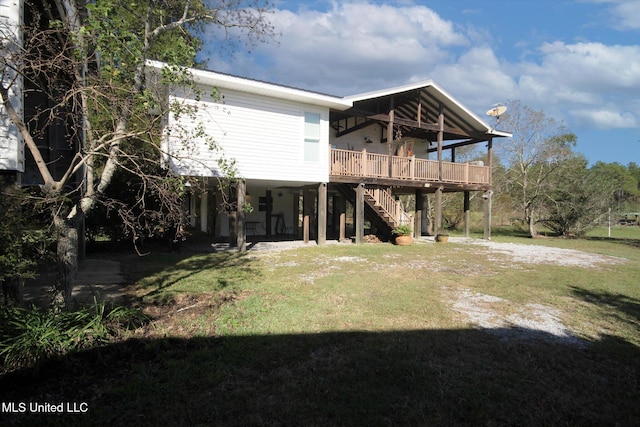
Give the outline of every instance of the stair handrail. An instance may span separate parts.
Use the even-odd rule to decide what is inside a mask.
[[[376,188],[372,189],[364,188],[364,192],[374,199],[381,208],[390,218],[393,223],[397,225],[410,224],[412,221],[412,217],[404,209],[401,202],[395,200],[391,193],[384,189]]]

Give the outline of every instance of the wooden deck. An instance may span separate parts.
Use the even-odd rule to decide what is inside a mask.
[[[349,181],[353,179],[369,178],[375,180],[390,180],[413,185],[412,186],[428,184],[454,184],[475,187],[487,187],[491,185],[491,171],[490,167],[469,163],[439,162],[435,160],[419,159],[414,156],[408,157],[390,156],[373,153],[332,148],[330,160],[331,168],[330,175],[332,180],[341,181]]]

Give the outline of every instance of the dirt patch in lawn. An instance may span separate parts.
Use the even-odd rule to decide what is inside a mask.
[[[583,346],[587,343],[573,334],[561,321],[562,311],[553,307],[537,303],[517,304],[505,299],[464,289],[460,290],[444,289],[446,296],[451,303],[451,308],[460,314],[462,318],[479,328],[501,335],[505,339],[538,339],[579,346]],[[556,265],[583,268],[597,268],[625,263],[626,259],[574,250],[544,246],[509,243],[501,243],[483,240],[462,240],[458,242],[482,246],[489,249],[489,259],[502,260],[505,256],[513,263],[512,268],[517,268],[517,264],[539,264]]]
[[[561,311],[553,307],[537,303],[517,304],[505,299],[490,295],[473,292],[467,289],[455,290],[444,288],[444,292],[450,302],[452,309],[460,314],[462,318],[479,328],[498,335],[503,339],[538,340],[567,344],[582,347],[587,343],[574,335],[564,324],[561,319]]]
[[[534,245],[511,243],[502,243],[484,240],[467,240],[463,242],[489,248],[492,254],[496,254],[505,255],[515,262],[526,264],[546,264],[587,268],[598,268],[607,265],[616,265],[626,262],[624,258],[615,257],[585,252],[576,250]]]

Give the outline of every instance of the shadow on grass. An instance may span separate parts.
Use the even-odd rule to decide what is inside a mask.
[[[252,260],[246,253],[228,252],[198,255],[191,254],[183,255],[168,254],[148,260],[142,259],[130,261],[129,267],[130,271],[138,267],[139,270],[129,275],[135,282],[150,277],[154,278],[150,281],[140,282],[140,288],[149,291],[145,294],[146,298],[158,295],[166,291],[175,285],[205,271],[207,272],[207,280],[211,291],[222,290],[241,283],[242,279],[259,274],[257,270],[252,267]],[[144,266],[140,266],[140,263],[148,263]]]
[[[629,237],[606,237],[594,236],[585,237],[586,240],[590,240],[594,242],[601,242],[616,243],[621,245],[630,246],[633,248],[640,248],[640,239],[633,238]]]
[[[73,414],[22,414],[0,413],[1,425],[213,425],[230,426],[271,425],[293,426],[462,425],[636,425],[640,417],[640,349],[614,337],[605,338],[601,345],[614,344],[621,352],[599,352],[600,346],[580,348],[540,341],[504,340],[511,330],[422,330],[390,332],[346,332],[213,338],[130,340],[49,362],[41,368],[39,377],[33,378],[28,370],[0,378],[0,402],[87,403],[89,412]]]
[[[587,240],[601,242],[606,242],[619,244],[629,246],[636,248],[640,248],[640,239],[630,238],[603,237],[590,237],[592,236],[584,238]]]
[[[640,329],[640,300],[628,296],[623,294],[618,294],[602,291],[596,292],[577,287],[571,287],[573,295],[590,304],[592,304],[606,311],[608,316],[614,317],[621,321],[635,326]]]

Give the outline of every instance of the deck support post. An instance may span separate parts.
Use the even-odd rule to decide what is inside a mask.
[[[216,234],[219,221],[217,215],[217,197],[215,192],[210,192],[208,199],[208,210],[209,214],[207,216],[207,233],[216,236],[219,234]]]
[[[311,217],[313,213],[314,207],[314,201],[310,189],[305,188],[303,194],[303,239],[304,243],[309,243],[310,239],[311,221]]]
[[[341,241],[346,240],[346,199],[341,196],[333,200],[336,209],[339,214],[339,235],[338,240]]]
[[[364,213],[365,209],[364,202],[364,191],[365,185],[362,183],[357,186],[356,191],[355,209],[356,217],[355,244],[363,244],[364,240],[364,223],[365,217]]]
[[[387,147],[389,163],[388,164],[388,176],[391,177],[393,176],[392,172],[393,156],[394,127],[395,107],[395,101],[393,97],[392,97],[390,102],[389,121],[387,125],[386,134],[388,147]]]
[[[464,195],[463,209],[464,215],[464,237],[468,238],[470,235],[470,192],[465,190]]]
[[[429,235],[433,234],[433,226],[431,214],[431,209],[430,198],[428,194],[423,195],[422,216],[422,234]]]
[[[245,205],[246,193],[246,181],[240,180],[237,184],[237,203],[235,227],[236,229],[236,242],[237,250],[241,252],[246,251],[246,236],[245,217],[246,215],[244,209]]]
[[[299,225],[300,205],[300,195],[297,191],[292,194],[292,200],[291,211],[293,220],[292,227],[292,234],[298,238],[299,238],[299,233],[300,229]]]
[[[272,190],[266,190],[265,215],[265,232],[267,237],[270,237],[272,234],[272,205],[273,207]]]
[[[438,117],[438,122],[437,145],[437,149],[438,171],[438,177],[439,181],[443,181],[443,171],[442,156],[444,133],[444,116],[443,107],[444,106],[440,105],[440,109]]]
[[[421,190],[417,189],[415,195],[415,204],[414,225],[413,229],[414,233],[414,238],[420,238],[422,234],[422,220],[423,194]]]
[[[439,234],[442,228],[442,201],[443,187],[439,187],[435,193],[435,217],[434,232],[436,235]]]
[[[200,231],[206,233],[207,233],[208,208],[208,193],[205,186],[205,189],[200,197]]]
[[[327,200],[327,183],[320,183],[318,187],[318,196],[317,207],[318,211],[317,216],[318,221],[317,228],[318,226],[317,235],[317,243],[320,247],[326,244],[327,225],[327,209],[328,205]]]
[[[487,240],[491,240],[492,204],[492,199],[493,191],[489,190],[484,192],[483,196],[484,204],[484,229],[483,238]]]

